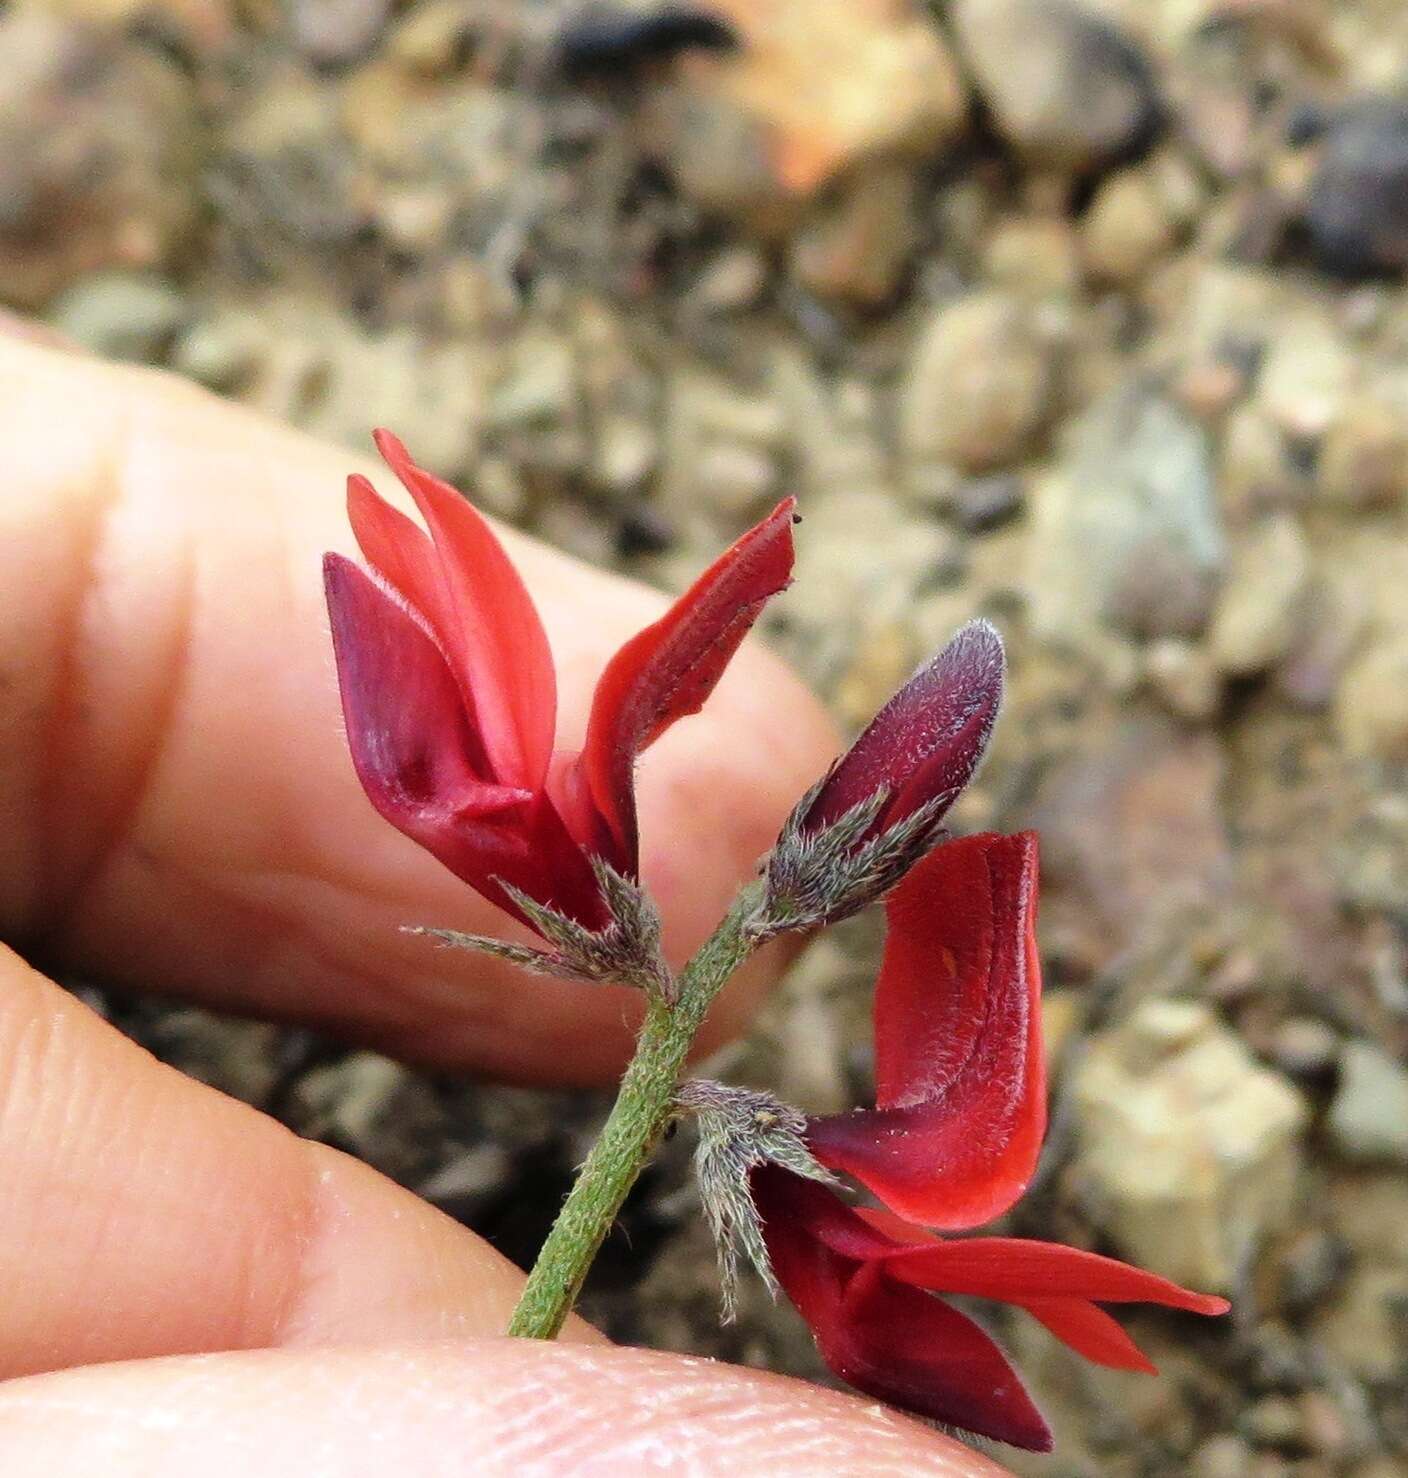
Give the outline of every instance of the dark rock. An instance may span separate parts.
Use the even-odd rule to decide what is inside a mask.
[[[667,61],[685,51],[699,49],[717,52],[733,51],[739,43],[734,30],[724,20],[706,10],[688,6],[667,5],[648,11],[624,7],[591,5],[568,17],[556,39],[556,63],[564,76],[576,82],[618,80],[644,65]]]
[[[1123,720],[1106,713],[1091,716],[1079,745],[1052,764],[1024,818],[1043,833],[1043,907],[1052,925],[1067,919],[1090,936],[1092,958],[1102,965],[1140,938],[1155,935],[1164,922],[1188,909],[1203,909],[1225,897],[1233,876],[1233,861],[1219,799],[1226,769],[1216,738],[1137,711]]]
[[[982,532],[999,527],[1021,512],[1026,496],[1025,481],[1017,474],[994,474],[987,476],[964,479],[957,484],[951,498],[953,513],[960,525],[970,532]]]
[[[1376,98],[1346,111],[1329,126],[1324,138],[1323,153],[1310,185],[1304,213],[1304,224],[1314,258],[1328,273],[1354,278],[1408,270],[1408,103]]]

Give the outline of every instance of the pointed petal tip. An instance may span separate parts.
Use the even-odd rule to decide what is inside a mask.
[[[362,533],[376,517],[376,505],[383,505],[384,501],[371,481],[363,474],[353,473],[348,476],[346,484],[346,507],[349,520],[360,543]]]
[[[399,480],[410,489],[413,478],[426,475],[405,444],[397,435],[388,429],[379,427],[373,430],[372,439],[380,455]]]
[[[402,440],[387,428],[379,427],[372,430],[372,440],[378,451],[390,465],[397,460],[410,461],[408,450]]]
[[[1043,1418],[1038,1429],[1034,1427],[1031,1431],[1029,1440],[1023,1443],[1017,1443],[1013,1444],[1034,1452],[1048,1454],[1054,1451],[1055,1442],[1054,1435]]]
[[[335,599],[335,593],[344,588],[351,574],[361,574],[360,568],[354,561],[335,551],[326,551],[322,557],[322,566],[324,589],[329,601]]]
[[[801,516],[796,512],[797,498],[793,495],[789,495],[778,503],[769,515],[743,536],[743,541],[749,541],[776,530],[786,552],[787,572],[777,589],[784,589],[792,583],[791,568],[795,555],[792,528],[801,521]]]
[[[790,584],[794,560],[791,520],[796,498],[788,497],[724,551],[658,619],[626,642],[610,660],[596,685],[586,738],[575,770],[564,770],[557,795],[582,841],[597,833],[596,846],[605,838],[613,864],[626,873],[635,871],[638,846],[633,774],[638,756],[677,721],[700,711],[768,600]]]

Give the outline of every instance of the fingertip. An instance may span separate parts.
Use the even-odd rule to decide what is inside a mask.
[[[874,1403],[800,1382],[701,1359],[634,1350],[597,1350],[542,1342],[503,1339],[336,1350],[262,1352],[89,1368],[0,1387],[0,1471],[43,1472],[51,1478],[100,1471],[108,1478],[175,1478],[199,1471],[205,1478],[261,1473],[262,1478],[306,1478],[310,1453],[339,1478],[380,1478],[389,1470],[456,1478],[562,1478],[617,1478],[621,1474],[768,1474],[770,1478],[814,1478],[821,1473],[873,1478],[1006,1478],[1003,1468],[956,1442]],[[79,1424],[58,1418],[79,1408],[85,1417]],[[155,1412],[159,1422],[133,1416]]]

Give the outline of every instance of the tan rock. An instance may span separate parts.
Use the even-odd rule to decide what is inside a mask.
[[[187,237],[195,219],[201,138],[190,80],[153,50],[108,30],[21,8],[0,13],[0,300],[16,308],[36,309],[79,277],[99,269],[147,270],[164,266]]]
[[[901,398],[899,435],[903,454],[911,465],[933,462],[948,463],[972,473],[1009,465],[1029,446],[1050,411],[1051,355],[1034,322],[1032,310],[1016,298],[998,291],[968,295],[943,307],[921,328]]]
[[[1374,1381],[1391,1379],[1401,1371],[1404,1359],[1408,1359],[1408,1323],[1401,1314],[1408,1301],[1408,1274],[1396,1268],[1367,1265],[1356,1269],[1330,1309],[1315,1322],[1315,1337],[1326,1350],[1360,1378]]]
[[[1209,634],[1210,651],[1218,670],[1239,678],[1266,670],[1289,652],[1296,637],[1306,601],[1310,569],[1308,546],[1295,516],[1282,513],[1264,519],[1233,547],[1228,573],[1214,611]]]
[[[1034,297],[1070,298],[1079,291],[1081,270],[1078,236],[1068,221],[1061,216],[1032,215],[1008,217],[995,223],[984,245],[984,278],[993,285]]]
[[[1141,1005],[1123,1025],[1093,1041],[1073,1080],[1077,1117],[1077,1169],[1095,1214],[1123,1251],[1140,1264],[1195,1288],[1229,1291],[1263,1235],[1283,1226],[1292,1215],[1307,1106],[1282,1077],[1257,1065],[1235,1034],[1220,1025],[1206,1005],[1187,1001],[1154,1000]]]
[[[1171,636],[1150,643],[1144,655],[1145,676],[1149,686],[1166,708],[1176,716],[1191,722],[1206,722],[1216,713],[1220,699],[1221,685],[1217,670],[1204,646]]]
[[[1336,727],[1346,748],[1356,756],[1392,762],[1408,761],[1408,636],[1400,635],[1386,638],[1365,652],[1345,673],[1335,704]]]
[[[1087,271],[1097,280],[1119,285],[1133,282],[1173,246],[1176,232],[1157,181],[1145,170],[1127,170],[1116,173],[1103,183],[1089,207],[1082,230]]]
[[[1354,402],[1328,431],[1317,464],[1317,483],[1326,498],[1351,509],[1397,505],[1408,497],[1408,422],[1404,413],[1376,400],[1368,399]]]
[[[916,179],[910,167],[892,159],[860,172],[834,202],[815,209],[792,238],[790,264],[794,277],[816,296],[862,308],[879,308],[894,298],[919,237],[915,208]]]
[[[959,0],[950,8],[959,43],[1000,131],[1011,143],[1040,162],[1072,170],[1093,168],[1138,149],[1155,131],[1157,112],[1154,79],[1144,53],[1126,33],[1086,6],[1067,0]]]

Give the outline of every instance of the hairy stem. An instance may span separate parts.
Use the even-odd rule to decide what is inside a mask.
[[[614,1106],[534,1264],[508,1327],[511,1335],[535,1338],[555,1338],[575,1302],[584,1280],[629,1191],[672,1117],[674,1093],[694,1038],[713,999],[753,948],[746,925],[757,901],[752,888],[741,895],[719,927],[679,975],[673,1005],[656,996],[651,998],[633,1057],[623,1077]]]

